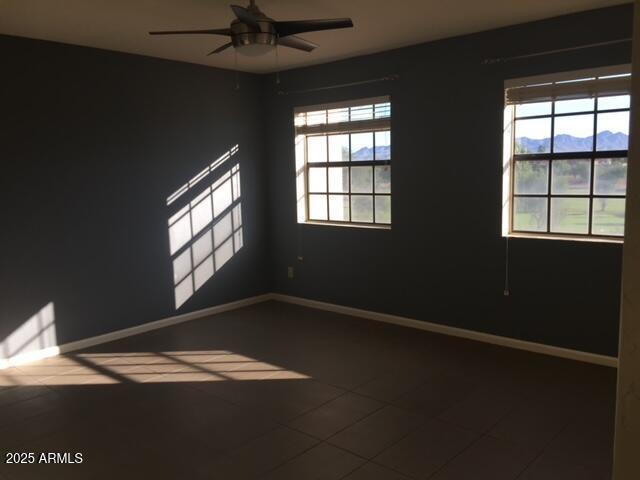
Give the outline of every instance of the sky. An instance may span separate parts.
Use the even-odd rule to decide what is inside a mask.
[[[592,136],[593,130],[594,114],[578,114],[564,117],[556,117],[555,134],[566,134],[582,138]],[[525,137],[536,139],[550,138],[551,118],[516,120],[516,138]],[[614,133],[621,132],[629,135],[629,112],[624,112],[598,113],[598,132],[609,130]],[[592,109],[593,99],[581,99],[577,100],[556,101],[556,113],[568,113],[581,110]],[[517,116],[526,116],[550,114],[551,102],[544,102],[516,106]],[[628,106],[629,96],[600,98],[600,108],[624,108]]]

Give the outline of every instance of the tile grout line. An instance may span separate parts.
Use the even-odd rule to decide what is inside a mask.
[[[486,431],[482,433],[466,447],[441,465],[438,469],[431,474],[427,479],[433,478],[448,465],[465,452],[469,450],[473,446],[478,443],[481,439],[487,437],[505,441],[496,437],[492,436],[488,433],[509,414],[507,413],[500,419],[494,422]],[[505,442],[511,444],[509,445],[520,446],[510,442]],[[450,425],[455,425],[451,423],[441,420]],[[513,411],[519,407],[515,407],[510,411]],[[517,480],[517,477],[513,479]]]
[[[570,427],[571,421],[568,421],[563,428],[562,428],[550,439],[548,443],[546,443],[544,448],[542,448],[538,454],[526,465],[514,479],[514,480],[518,480],[533,464],[547,452],[547,449],[553,442],[557,438],[565,431]]]

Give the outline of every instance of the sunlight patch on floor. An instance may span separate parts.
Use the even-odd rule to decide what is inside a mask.
[[[96,385],[130,383],[158,383],[277,380],[308,379],[306,375],[246,356],[225,350],[195,351],[139,352],[67,354],[0,371],[0,387],[27,385],[45,385],[50,386],[73,385]]]

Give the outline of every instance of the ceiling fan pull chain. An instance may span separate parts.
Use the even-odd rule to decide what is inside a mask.
[[[279,65],[279,52],[278,45],[277,41],[275,47],[276,67],[276,84],[280,84]]]
[[[238,54],[236,49],[234,49],[234,62],[235,82],[235,90],[239,90],[240,88],[239,82],[238,65]]]

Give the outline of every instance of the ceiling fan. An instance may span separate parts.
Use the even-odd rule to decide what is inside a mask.
[[[198,30],[160,31],[149,32],[150,35],[197,34],[221,35],[230,37],[231,41],[212,51],[208,55],[219,53],[232,46],[239,52],[251,56],[261,55],[271,50],[277,45],[284,46],[308,52],[313,50],[319,45],[296,36],[300,33],[353,27],[353,21],[349,18],[288,21],[276,21],[266,16],[257,6],[255,0],[251,0],[248,8],[235,5],[230,6],[236,17],[231,23],[229,28]]]

